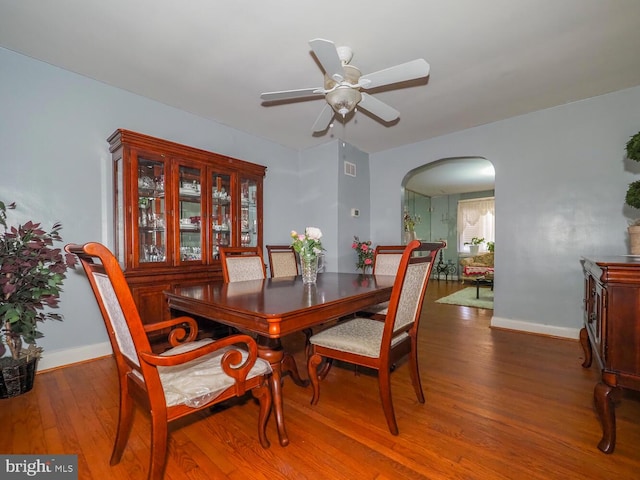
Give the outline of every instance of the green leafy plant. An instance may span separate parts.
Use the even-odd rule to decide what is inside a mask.
[[[18,360],[23,353],[22,341],[33,346],[43,335],[38,329],[38,323],[47,320],[62,320],[62,315],[47,310],[58,306],[59,297],[67,269],[75,267],[76,261],[72,254],[64,254],[60,248],[54,248],[54,242],[62,241],[59,232],[62,227],[60,223],[55,223],[49,231],[42,229],[39,223],[28,221],[23,225],[7,226],[7,209],[15,209],[15,203],[6,204],[0,200],[0,224],[4,228],[0,235],[0,327],[2,331],[4,343],[8,346],[13,358]],[[0,341],[0,357],[7,351],[4,344]]]
[[[640,161],[640,132],[636,133],[638,134],[633,135],[627,143],[626,148],[627,158],[636,161]]]
[[[625,203],[629,206],[636,209],[640,209],[640,181],[636,181],[629,184],[625,197]],[[640,131],[638,133],[632,136],[626,145],[626,154],[628,159],[640,162]],[[640,225],[640,218],[631,224],[634,225]]]
[[[473,237],[470,242],[465,242],[464,245],[480,245],[485,242],[485,241],[484,237],[481,238],[477,237]]]
[[[415,225],[419,224],[421,220],[421,218],[419,215],[411,216],[408,211],[405,210],[403,217],[403,221],[404,229],[407,232],[413,232],[415,228]]]
[[[358,256],[358,260],[356,264],[356,268],[363,271],[365,274],[367,268],[372,268],[373,264],[375,250],[371,247],[372,243],[371,241],[360,241],[358,236],[354,236],[354,240],[351,247],[355,250]]]
[[[490,241],[488,242],[487,243],[487,250],[492,253],[494,253],[495,246],[495,242]]]

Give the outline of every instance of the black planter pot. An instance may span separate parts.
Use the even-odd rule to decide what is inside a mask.
[[[33,388],[38,357],[30,357],[28,360],[24,359],[15,360],[10,357],[2,357],[0,360],[0,399],[4,399],[18,396],[29,391]]]

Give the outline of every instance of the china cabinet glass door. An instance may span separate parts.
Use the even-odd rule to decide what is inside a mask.
[[[241,216],[240,220],[241,232],[240,242],[243,247],[258,246],[257,209],[257,183],[254,179],[240,178],[241,202]]]
[[[180,262],[185,262],[194,261],[201,262],[202,258],[203,236],[203,230],[202,226],[203,222],[202,184],[201,169],[180,165],[178,178],[179,182],[178,208],[179,216],[179,254]]]
[[[138,157],[138,199],[137,204],[138,210],[137,214],[138,234],[138,264],[161,263],[167,261],[167,238],[165,220],[166,209],[165,194],[165,162]]]
[[[233,198],[231,188],[231,175],[219,174],[215,172],[211,174],[212,209],[211,216],[212,242],[212,256],[214,260],[219,258],[219,247],[232,246],[234,220],[232,217]]]

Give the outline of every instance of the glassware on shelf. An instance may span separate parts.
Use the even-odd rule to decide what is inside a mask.
[[[164,247],[153,244],[143,244],[143,250],[144,256],[142,260],[145,262],[165,262],[166,258]]]
[[[181,254],[181,258],[183,261],[196,260],[201,260],[201,247],[195,246],[181,246],[180,249]]]

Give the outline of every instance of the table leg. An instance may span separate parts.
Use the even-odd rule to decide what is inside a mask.
[[[270,384],[273,401],[273,409],[278,432],[280,445],[284,447],[288,445],[289,441],[284,422],[283,406],[282,387],[281,381],[282,377],[282,362],[284,355],[280,339],[271,339],[259,336],[258,339],[258,355],[269,362],[272,368],[272,374]]]
[[[309,380],[302,379],[298,371],[297,365],[295,359],[292,354],[288,353],[284,353],[283,358],[281,365],[281,375],[288,373],[293,381],[297,386],[306,387],[310,384]]]
[[[475,280],[476,288],[476,299],[479,299],[479,292],[480,280],[478,279]]]

